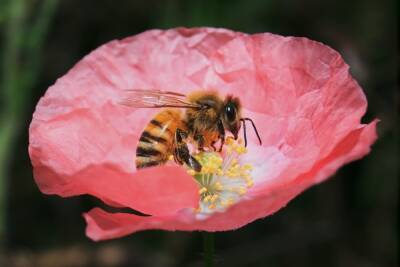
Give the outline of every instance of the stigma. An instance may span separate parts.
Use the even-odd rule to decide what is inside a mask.
[[[188,173],[193,176],[199,186],[198,192],[200,199],[199,206],[195,211],[197,214],[206,216],[216,212],[223,212],[228,208],[241,200],[245,196],[247,192],[253,185],[253,181],[251,177],[252,166],[247,163],[242,163],[240,159],[241,155],[247,153],[247,149],[243,145],[241,140],[237,141],[228,137],[226,140],[224,150],[222,154],[215,152],[201,152],[194,155],[202,166],[201,172],[196,172],[189,168]]]

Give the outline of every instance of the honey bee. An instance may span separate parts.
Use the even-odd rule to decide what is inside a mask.
[[[230,131],[236,141],[242,122],[245,146],[247,146],[246,126],[245,122],[250,121],[261,145],[262,142],[254,123],[250,118],[241,118],[241,105],[239,99],[230,95],[226,96],[224,100],[215,91],[206,91],[202,90],[193,92],[188,95],[172,92],[156,90],[148,90],[135,89],[131,90],[126,90],[128,95],[120,101],[121,104],[136,108],[162,108],[162,110],[153,117],[147,125],[141,135],[136,151],[136,169],[160,165],[165,163],[172,157],[179,164],[185,164],[194,170],[200,173],[202,166],[191,154],[189,150],[188,143],[192,143],[200,151],[208,150],[212,149],[216,151],[216,143],[220,141],[218,152],[222,150],[225,140],[226,131]]]

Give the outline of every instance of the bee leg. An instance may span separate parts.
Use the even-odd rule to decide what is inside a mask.
[[[212,141],[211,144],[212,149],[213,147],[214,152],[217,150],[215,146],[216,141]]]
[[[188,136],[187,133],[182,130],[178,128],[175,133],[175,144],[176,146],[174,150],[174,156],[177,162],[181,164],[185,163],[186,164],[197,172],[200,172],[202,168],[201,164],[191,155],[190,154],[188,147],[184,140]]]
[[[184,163],[197,172],[200,172],[202,168],[201,164],[191,155],[190,156],[189,150],[186,144],[182,143],[184,144],[177,145],[179,146],[175,149],[175,159],[176,157],[178,163],[182,165]]]
[[[179,128],[177,128],[175,134],[175,140],[177,144],[179,144],[183,142],[183,140],[187,138],[188,136],[187,132],[186,132]]]
[[[188,166],[189,166],[194,170],[197,172],[200,172],[202,168],[201,164],[192,156],[190,154],[189,156],[185,162]]]
[[[204,136],[200,134],[195,133],[197,134],[194,135],[194,139],[197,143],[199,152],[200,151],[204,151],[204,142],[205,144]]]
[[[180,153],[178,148],[176,147],[174,150],[174,156],[173,154],[174,158],[174,161],[179,164],[182,165],[183,165],[183,162],[180,157]]]
[[[184,146],[186,145],[183,141],[186,137],[187,139],[187,133],[182,130],[178,128],[175,133],[175,139],[174,158],[175,162],[181,164],[181,165],[184,163],[182,159],[182,155],[184,150]]]
[[[225,130],[223,124],[221,120],[220,119],[217,125],[219,134],[220,141],[221,139],[220,147],[218,152],[221,152],[225,141]]]

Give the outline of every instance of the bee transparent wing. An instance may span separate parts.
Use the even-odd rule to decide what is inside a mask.
[[[126,94],[119,103],[126,106],[138,108],[160,108],[165,107],[188,108],[199,108],[202,106],[191,103],[186,100],[186,96],[183,94],[173,92],[156,90],[130,89],[129,90],[125,90]]]

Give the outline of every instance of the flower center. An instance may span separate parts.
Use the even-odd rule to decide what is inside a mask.
[[[188,173],[193,176],[199,185],[199,189],[200,201],[199,206],[196,210],[197,213],[207,215],[217,211],[222,212],[232,205],[238,202],[246,194],[248,189],[253,186],[253,181],[250,175],[252,168],[251,164],[244,164],[240,162],[240,157],[247,152],[241,141],[237,142],[231,138],[226,138],[224,153],[222,155],[215,152],[201,152],[193,156],[198,160],[202,166],[201,172],[196,172],[189,168]]]

